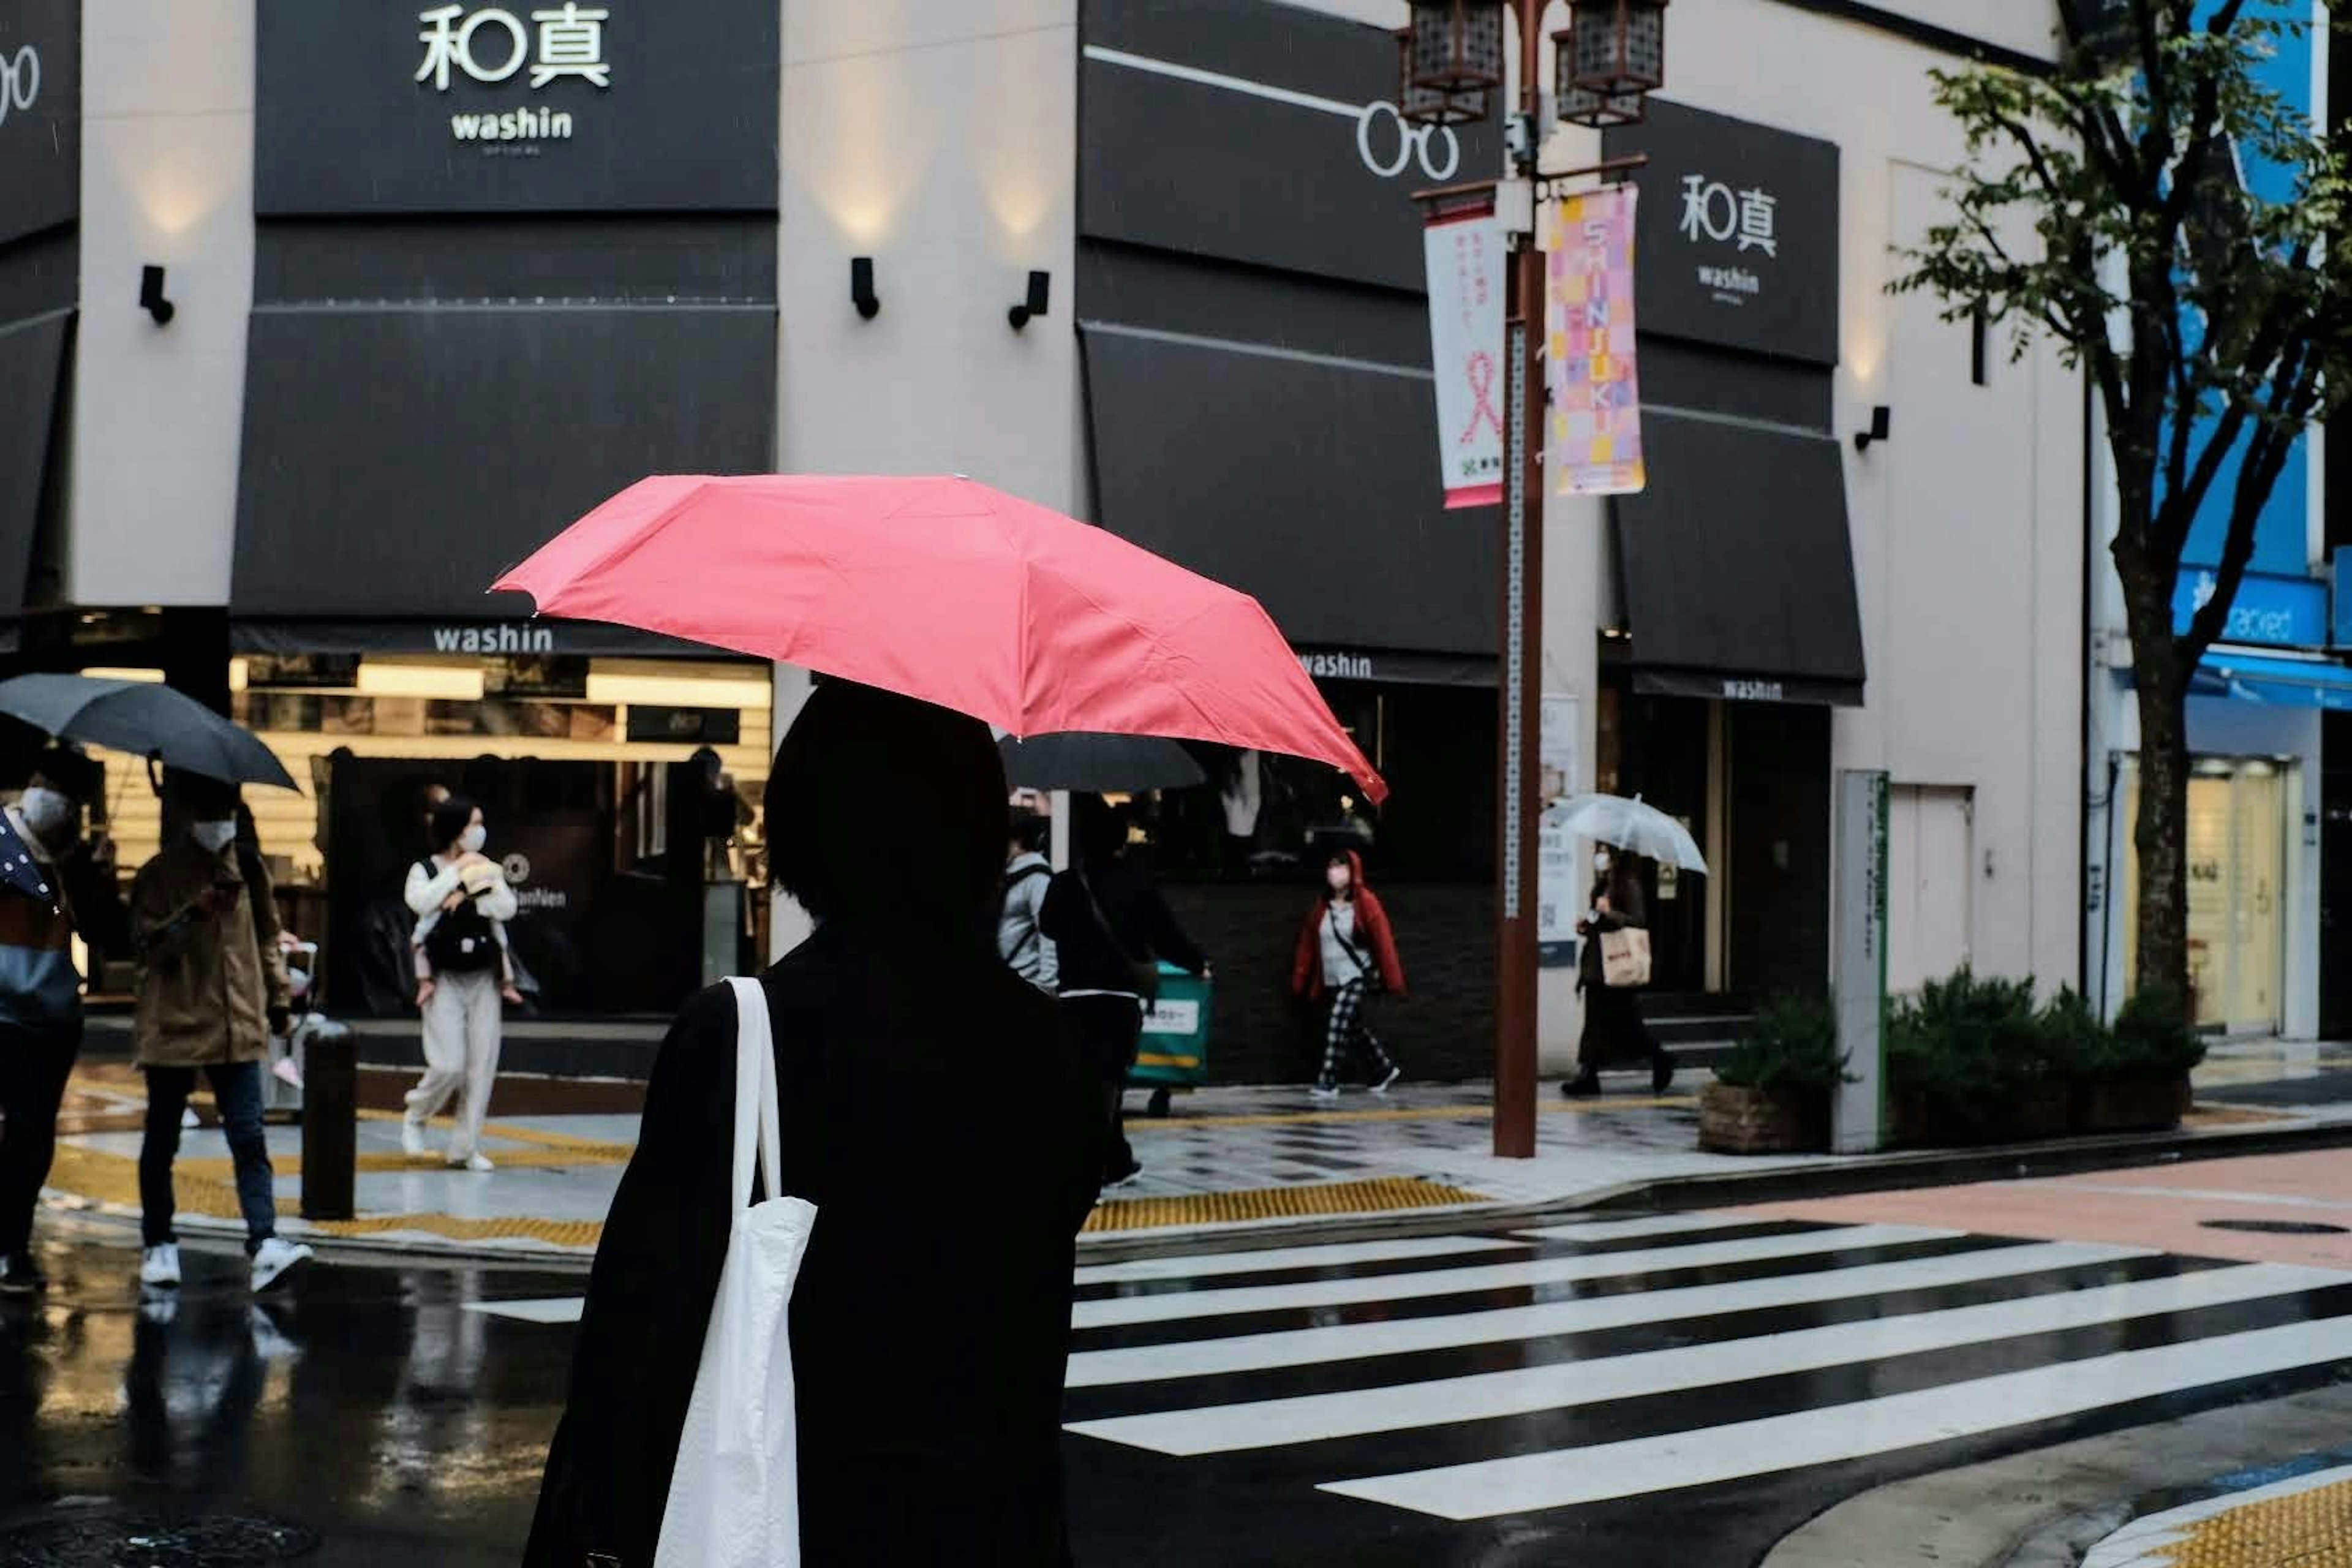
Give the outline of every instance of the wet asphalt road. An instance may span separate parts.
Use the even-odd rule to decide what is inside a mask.
[[[2326,1382],[2340,1375],[2352,1327],[2352,1276],[2324,1270],[2279,1274],[2142,1251],[1732,1215],[1658,1221],[1643,1235],[1580,1226],[1265,1254],[1082,1269],[1069,1417],[1125,1426],[1123,1439],[1066,1437],[1077,1561],[1129,1568],[1343,1563],[1354,1568],[1747,1566],[1813,1513],[1881,1481]],[[22,1526],[69,1521],[98,1501],[282,1520],[323,1538],[302,1563],[509,1564],[519,1556],[567,1374],[580,1274],[364,1263],[314,1268],[256,1307],[233,1254],[193,1251],[177,1300],[142,1295],[123,1241],[83,1236],[45,1253],[58,1286],[45,1303],[0,1303],[0,1560],[14,1568]],[[1587,1488],[1577,1504],[1475,1517],[1516,1455],[1541,1459],[1541,1484]],[[1653,1365],[1658,1382],[1482,1410],[1452,1405],[1518,1380],[1622,1376]],[[2181,1354],[2178,1385],[2109,1406],[2102,1359],[2144,1351]],[[1463,1518],[1323,1489],[1335,1480],[1411,1489],[1452,1465],[1474,1468],[1445,1498]],[[1312,1418],[1298,1440],[1256,1447],[1268,1400],[1306,1400]],[[2061,1384],[2077,1406],[2019,1426],[2006,1400]],[[1776,1471],[1777,1447],[1853,1443],[1843,1458]],[[2291,1363],[2263,1364],[2252,1351],[2285,1334],[2326,1337]],[[1403,1418],[1349,1403],[1409,1390]]]

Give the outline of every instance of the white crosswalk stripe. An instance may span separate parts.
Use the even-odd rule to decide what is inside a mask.
[[[1518,1256],[1483,1256],[1473,1237],[1154,1260],[1088,1280],[1069,1367],[1074,1433],[1195,1465],[1244,1455],[1255,1487],[1286,1476],[1303,1489],[1462,1522],[1541,1512],[1905,1453],[1960,1438],[2032,1441],[2032,1426],[2164,1395],[2228,1397],[2228,1385],[2283,1373],[2318,1374],[2352,1353],[2352,1274],[2282,1265],[2200,1263],[2104,1244],[2005,1241],[1886,1225],[1767,1230],[1753,1215],[1707,1215],[1530,1227],[1507,1233]],[[1529,1291],[1533,1302],[1496,1306],[1490,1297]]]

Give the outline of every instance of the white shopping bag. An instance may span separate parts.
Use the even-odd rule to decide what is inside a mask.
[[[794,1388],[789,1336],[789,1304],[816,1211],[803,1199],[776,1196],[781,1140],[772,1030],[763,991],[756,980],[732,979],[739,1017],[731,1236],[680,1444],[655,1559],[656,1568],[797,1568],[800,1560]],[[754,1159],[760,1162],[765,1202],[750,1204]]]

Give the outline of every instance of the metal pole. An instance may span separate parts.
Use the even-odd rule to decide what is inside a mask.
[[[1501,615],[1502,655],[1498,683],[1499,796],[1494,1152],[1500,1158],[1530,1158],[1535,1154],[1538,1049],[1538,954],[1534,889],[1540,806],[1535,714],[1528,686],[1541,669],[1543,541],[1542,423],[1543,258],[1531,236],[1517,237],[1507,293],[1507,394]],[[1519,112],[1528,118],[1520,176],[1532,177],[1537,163],[1542,0],[1513,0],[1520,42]]]

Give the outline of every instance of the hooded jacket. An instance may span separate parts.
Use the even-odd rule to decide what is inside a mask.
[[[1358,942],[1366,948],[1388,994],[1400,996],[1406,994],[1405,976],[1384,906],[1366,883],[1361,856],[1353,851],[1348,853]],[[1330,902],[1328,894],[1318,897],[1300,932],[1294,963],[1293,991],[1299,994],[1318,1000],[1324,993],[1321,961],[1321,930]]]

